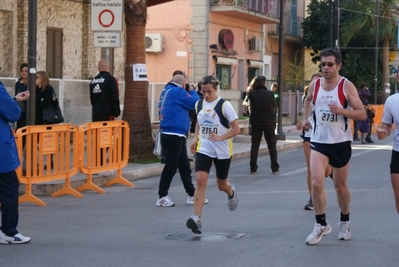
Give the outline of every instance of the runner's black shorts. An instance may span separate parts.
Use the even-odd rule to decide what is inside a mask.
[[[399,174],[399,152],[393,150],[392,153],[390,167],[390,173],[393,174]]]
[[[317,151],[322,154],[329,158],[329,163],[332,167],[339,168],[343,167],[348,164],[349,161],[351,157],[351,141],[346,141],[346,142],[330,144],[326,144],[311,142],[311,146],[310,144],[311,149]]]
[[[228,174],[230,166],[231,158],[226,159],[222,159],[212,158],[206,155],[199,153],[197,153],[195,157],[195,172],[199,171],[203,171],[208,173],[209,174],[211,166],[212,166],[212,162],[214,163],[216,171],[216,177],[221,180],[225,180],[228,176]]]

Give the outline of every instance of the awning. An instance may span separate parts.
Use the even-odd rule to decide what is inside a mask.
[[[264,67],[264,65],[263,61],[253,60],[247,60],[249,67],[262,68]]]
[[[161,4],[172,1],[173,0],[148,0],[147,7],[148,7]]]
[[[222,57],[215,56],[212,58],[216,59],[216,64],[227,65],[235,65],[237,64],[237,60],[236,58],[232,58]]]

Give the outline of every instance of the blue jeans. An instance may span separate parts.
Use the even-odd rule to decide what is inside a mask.
[[[264,126],[260,125],[252,125],[251,149],[250,156],[250,168],[251,172],[256,172],[258,168],[257,161],[259,148],[263,133],[268,147],[271,162],[270,166],[273,172],[279,171],[279,165],[277,161],[277,153],[276,144],[277,142],[275,134],[275,130],[276,126],[274,125],[268,125]]]
[[[17,228],[19,216],[18,207],[18,196],[19,182],[15,170],[7,173],[0,173],[0,197],[2,220],[2,224],[0,228],[3,233],[9,236],[13,236],[18,234]]]
[[[186,193],[190,196],[194,196],[195,189],[193,183],[192,184],[191,170],[187,155],[186,138],[175,135],[161,134],[162,153],[163,155],[165,164],[161,175],[158,192],[159,198],[161,198],[168,195],[168,191],[173,178],[179,168],[179,173]]]

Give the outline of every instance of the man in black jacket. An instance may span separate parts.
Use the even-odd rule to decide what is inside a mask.
[[[257,161],[259,148],[263,132],[265,137],[269,151],[272,173],[275,174],[280,174],[279,165],[277,161],[277,155],[275,130],[276,126],[276,113],[277,109],[274,94],[266,88],[266,79],[264,76],[260,76],[255,79],[254,89],[249,94],[249,98],[251,106],[250,122],[252,129],[250,165],[251,174],[256,174],[258,168]]]
[[[98,64],[99,74],[91,80],[90,85],[90,99],[92,107],[92,121],[108,121],[113,120],[120,115],[120,109],[119,92],[118,83],[115,77],[112,76],[109,72],[110,66],[108,61],[104,59],[101,59]]]

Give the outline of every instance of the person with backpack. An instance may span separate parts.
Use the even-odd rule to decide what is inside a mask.
[[[205,194],[208,178],[212,163],[214,163],[216,171],[216,177],[218,189],[226,193],[228,197],[228,207],[231,211],[235,210],[238,204],[237,191],[236,186],[227,181],[231,158],[233,154],[232,147],[232,137],[236,136],[240,131],[238,121],[238,117],[230,102],[223,99],[218,95],[218,88],[220,83],[213,75],[207,75],[201,81],[201,89],[204,99],[197,101],[196,105],[197,123],[193,141],[190,147],[191,153],[195,154],[196,189],[194,195],[194,214],[187,220],[186,225],[194,234],[201,234],[202,230],[201,217],[204,204]]]

